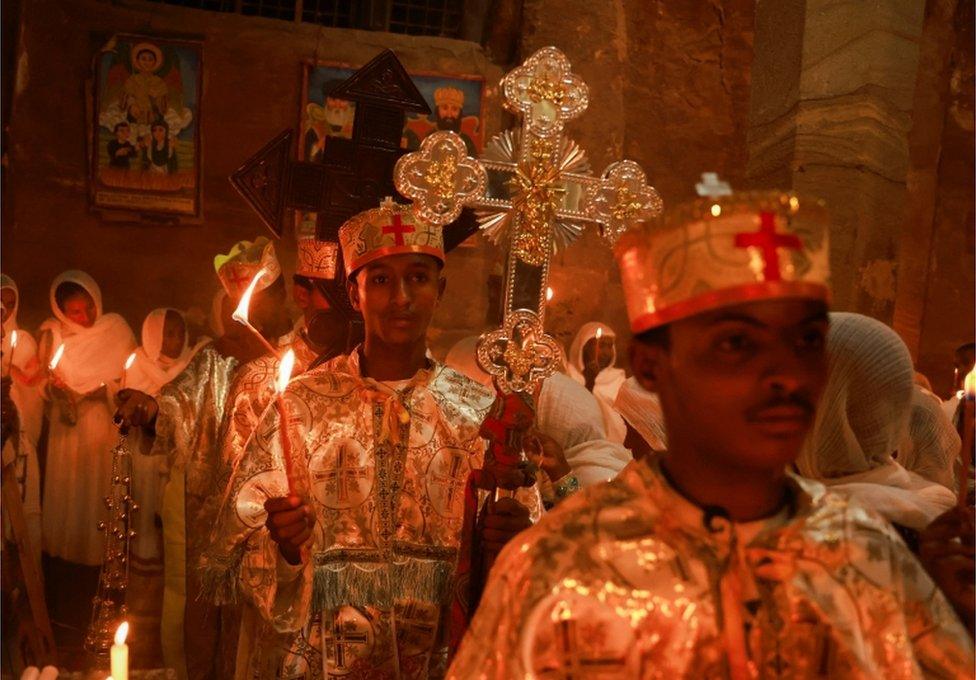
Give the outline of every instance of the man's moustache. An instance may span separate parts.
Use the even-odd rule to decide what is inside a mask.
[[[775,408],[797,408],[801,409],[809,416],[813,416],[816,409],[814,402],[807,395],[799,393],[783,397],[779,397],[772,399],[757,406],[752,407],[746,411],[747,419],[752,420],[761,419],[762,413]]]

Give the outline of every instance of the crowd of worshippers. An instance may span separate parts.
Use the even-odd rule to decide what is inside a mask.
[[[18,326],[19,291],[13,279],[2,277],[4,470],[14,463],[33,548],[69,562],[95,566],[103,561],[103,500],[111,480],[111,451],[123,429],[133,452],[132,493],[140,505],[131,562],[164,573],[161,638],[164,661],[181,678],[592,677],[864,678],[969,677],[973,668],[974,530],[969,468],[954,418],[966,401],[958,390],[974,362],[974,344],[963,344],[944,368],[958,377],[946,402],[933,393],[897,333],[872,317],[829,311],[827,218],[808,202],[770,193],[703,200],[627,233],[616,248],[633,340],[624,345],[608,325],[588,322],[575,334],[562,367],[536,390],[528,419],[521,396],[498,394],[477,361],[477,336],[456,343],[442,360],[428,350],[427,331],[441,299],[452,294],[439,227],[421,222],[408,207],[388,203],[351,218],[339,232],[350,302],[363,319],[360,338],[330,311],[322,283],[330,244],[305,241],[291,291],[303,314],[293,325],[287,315],[286,278],[270,241],[241,242],[214,260],[219,291],[205,337],[175,308],[154,309],[143,321],[139,345],[123,317],[103,310],[99,285],[83,271],[65,271],[50,284],[51,317],[33,334]],[[771,204],[782,247],[743,249],[740,235],[759,231]],[[296,361],[288,387],[277,385],[283,355],[290,348]],[[248,291],[247,326],[231,317]]]

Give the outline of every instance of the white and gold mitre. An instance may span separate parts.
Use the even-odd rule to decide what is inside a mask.
[[[275,252],[274,244],[265,237],[260,237],[252,241],[241,241],[235,244],[227,255],[217,255],[214,259],[215,271],[229,297],[236,300],[243,294],[259,270],[265,269],[266,273],[256,285],[255,293],[268,287],[281,275],[281,268]]]
[[[362,212],[347,220],[338,231],[347,276],[374,260],[391,255],[410,253],[426,254],[434,257],[443,263],[445,259],[442,228],[416,217],[411,206],[398,204],[387,198],[379,207]]]
[[[619,240],[615,250],[620,270],[631,329],[635,334],[712,309],[758,300],[789,298],[829,300],[828,213],[822,202],[779,191],[759,191],[704,198],[678,207],[648,221],[638,223]]]

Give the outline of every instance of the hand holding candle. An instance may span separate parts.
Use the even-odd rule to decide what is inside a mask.
[[[118,628],[115,635],[114,643],[110,651],[111,677],[117,680],[128,680],[129,661],[128,658],[128,648],[125,643],[128,632],[129,626],[128,622],[123,621]]]

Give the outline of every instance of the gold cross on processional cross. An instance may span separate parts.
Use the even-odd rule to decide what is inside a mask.
[[[582,114],[589,102],[588,88],[579,76],[573,74],[567,57],[555,47],[542,48],[500,81],[506,108],[522,118],[521,128],[501,133],[490,141],[481,160],[469,157],[462,137],[447,130],[426,137],[419,150],[398,160],[393,178],[399,192],[413,201],[417,216],[430,222],[444,225],[457,218],[464,206],[478,210],[481,227],[492,240],[509,246],[503,327],[482,336],[478,349],[479,362],[505,392],[528,391],[555,371],[562,358],[558,343],[544,332],[545,293],[554,248],[570,244],[588,224],[597,226],[605,240],[612,245],[632,221],[652,217],[661,211],[662,201],[638,164],[627,160],[611,164],[600,178],[592,175],[584,151],[562,133],[566,122]]]

